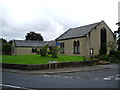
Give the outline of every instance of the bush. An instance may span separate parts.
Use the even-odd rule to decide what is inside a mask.
[[[120,63],[120,51],[111,50],[109,54],[111,61],[112,62],[116,63],[114,62],[119,63]]]
[[[100,57],[100,55],[96,55],[93,57],[99,59]]]
[[[99,59],[107,61],[111,60],[110,59],[108,55],[103,55],[99,57]]]
[[[54,58],[58,58],[58,54],[59,48],[55,46],[56,47],[52,47],[52,51],[51,51],[53,59]]]
[[[101,48],[100,46],[99,54],[100,56],[105,55],[106,55],[107,51],[107,46],[105,42],[104,44],[102,44]]]
[[[47,50],[48,46],[47,45],[40,48],[40,55],[42,56],[46,56],[47,54]]]
[[[3,44],[2,45],[2,54],[5,55],[11,55],[11,44],[7,43]]]

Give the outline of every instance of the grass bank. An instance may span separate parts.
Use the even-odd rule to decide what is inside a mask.
[[[7,63],[22,64],[48,64],[49,61],[53,61],[64,62],[69,62],[74,61],[72,62],[77,61],[83,61],[83,57],[79,56],[72,56],[62,55],[58,55],[58,58],[55,58],[55,59],[50,56],[43,57],[39,55],[13,55],[15,56],[9,55],[3,55],[2,58],[2,63]]]

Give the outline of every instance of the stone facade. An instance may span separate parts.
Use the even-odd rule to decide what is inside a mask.
[[[50,46],[48,48],[48,52],[50,48],[55,46],[56,44],[56,42],[54,41],[32,41],[18,40],[14,40],[12,44],[12,55],[32,55],[37,54],[37,51],[41,49],[39,48],[46,45]]]
[[[32,55],[37,53],[32,53],[32,48],[37,48],[35,47],[17,47],[13,44],[15,44],[13,41],[12,48],[12,55]]]
[[[111,30],[103,20],[102,22],[101,22],[93,29],[88,33],[87,33],[85,37],[79,37],[68,39],[61,40],[57,40],[58,43],[63,43],[64,41],[64,54],[67,55],[76,55],[90,57],[90,49],[93,49],[93,55],[97,55],[99,54],[99,50],[101,45],[101,35],[100,33],[102,32],[100,32],[103,27],[106,29],[106,36],[107,42],[115,42],[115,40],[113,32]],[[73,45],[74,41],[79,41],[80,43],[79,47],[80,49],[80,53],[78,54],[74,54]],[[109,51],[106,52],[109,53]]]

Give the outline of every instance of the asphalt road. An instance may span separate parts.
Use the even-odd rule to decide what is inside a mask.
[[[118,65],[115,64],[111,66],[109,67],[111,68],[107,69],[91,71],[82,72],[68,73],[55,74],[47,75],[35,75],[23,74],[17,73],[3,72],[2,75],[2,84],[0,84],[3,88],[4,89],[8,87],[11,88],[19,88],[26,89],[43,88],[117,88],[119,87],[120,89],[119,83],[120,85],[120,73],[118,71]]]

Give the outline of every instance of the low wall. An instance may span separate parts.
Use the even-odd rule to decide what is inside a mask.
[[[16,69],[27,70],[34,70],[49,69],[59,68],[68,67],[78,67],[89,66],[102,64],[100,62],[100,60],[92,60],[90,61],[86,61],[72,62],[68,62],[58,63],[44,64],[15,64],[1,63],[2,64],[2,68]]]

